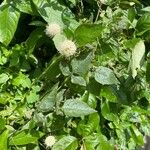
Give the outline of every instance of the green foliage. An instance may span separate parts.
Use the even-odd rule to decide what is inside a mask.
[[[77,139],[75,137],[71,136],[66,136],[64,137],[54,144],[54,145],[52,149],[53,150],[59,150],[57,149],[62,150],[76,150],[78,146]]]
[[[75,117],[81,117],[85,115],[88,115],[92,113],[97,112],[95,110],[91,108],[85,103],[81,101],[76,99],[77,100],[73,99],[69,99],[71,100],[66,100],[62,108],[65,114],[65,115]]]
[[[12,39],[16,30],[18,22],[20,15],[21,14],[17,11],[10,5],[3,3],[5,4],[1,4],[0,9],[0,18],[1,22],[0,27],[0,42],[1,42],[6,45],[8,45]]]
[[[83,46],[87,44],[88,43],[90,43],[94,41],[94,39],[95,41],[98,36],[99,38],[101,34],[104,28],[105,27],[101,27],[103,26],[99,24],[83,24],[81,25],[76,29],[74,34],[76,41],[79,46]]]
[[[115,149],[120,150],[136,150],[140,148],[144,145],[144,135],[150,135],[150,123],[149,119],[150,115],[150,91],[149,87],[150,79],[150,52],[149,48],[150,40],[150,3],[145,1],[129,0],[131,1],[109,0],[68,0],[4,0],[0,5],[0,150],[44,150],[48,149],[57,150],[111,150]],[[61,51],[71,53],[70,57],[65,57],[61,55]],[[59,25],[49,29],[48,24]],[[67,45],[62,44],[66,41]],[[49,37],[46,35],[54,35]]]

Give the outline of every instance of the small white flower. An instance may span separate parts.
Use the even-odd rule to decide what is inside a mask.
[[[76,52],[77,48],[74,42],[70,40],[65,40],[65,41],[61,43],[58,49],[59,53],[65,56],[65,57],[69,57],[74,55]]]
[[[48,147],[52,147],[56,141],[55,137],[53,136],[47,136],[45,140],[45,145]]]
[[[59,24],[55,23],[51,23],[47,25],[46,28],[45,32],[47,36],[52,37],[61,32],[61,26],[60,28]]]

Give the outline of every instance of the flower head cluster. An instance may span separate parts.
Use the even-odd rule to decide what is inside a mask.
[[[47,136],[44,142],[47,148],[48,147],[52,147],[56,141],[55,137],[53,136]]]
[[[51,23],[47,25],[46,28],[45,32],[47,36],[52,37],[61,32],[61,26],[60,28],[59,24],[55,23]]]
[[[58,50],[60,54],[61,54],[66,57],[68,57],[72,56],[76,53],[77,49],[77,48],[74,42],[70,40],[65,40],[65,41],[61,43]]]

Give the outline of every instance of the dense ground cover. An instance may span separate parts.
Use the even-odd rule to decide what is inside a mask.
[[[150,110],[150,34],[150,4],[149,0],[137,0],[35,0],[4,0],[0,6],[0,150],[43,150],[47,149],[60,150],[135,150],[141,147],[144,143],[143,139],[144,135],[150,135],[150,122],[149,118]]]

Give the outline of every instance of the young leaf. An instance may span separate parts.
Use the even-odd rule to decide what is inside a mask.
[[[57,142],[53,145],[52,150],[76,150],[78,147],[77,139],[75,137],[71,136],[66,136],[64,137]]]
[[[5,130],[0,136],[0,150],[8,150],[7,145],[8,135],[9,131],[7,130]]]
[[[96,112],[97,111],[91,108],[84,102],[77,99],[68,99],[70,100],[66,100],[62,108],[65,114],[66,115],[72,117],[79,117],[91,114]]]
[[[17,27],[20,15],[20,13],[10,5],[6,4],[7,5],[1,5],[0,8],[0,23],[1,21],[0,26],[0,42],[1,42],[7,46],[9,44],[13,37]]]
[[[136,44],[132,51],[132,58],[131,63],[132,77],[135,78],[137,74],[137,69],[140,69],[141,65],[141,62],[144,56],[145,52],[145,45],[143,41],[141,40],[139,40]]]
[[[76,29],[74,35],[75,33],[75,39],[77,43],[79,46],[83,46],[87,44],[88,43],[90,43],[96,40],[97,37],[101,36],[102,32],[104,28],[102,25],[98,24],[83,24],[81,25]]]
[[[115,76],[112,70],[108,68],[100,66],[100,67],[97,68],[95,72],[95,80],[101,84],[104,85],[118,84],[119,82]]]

